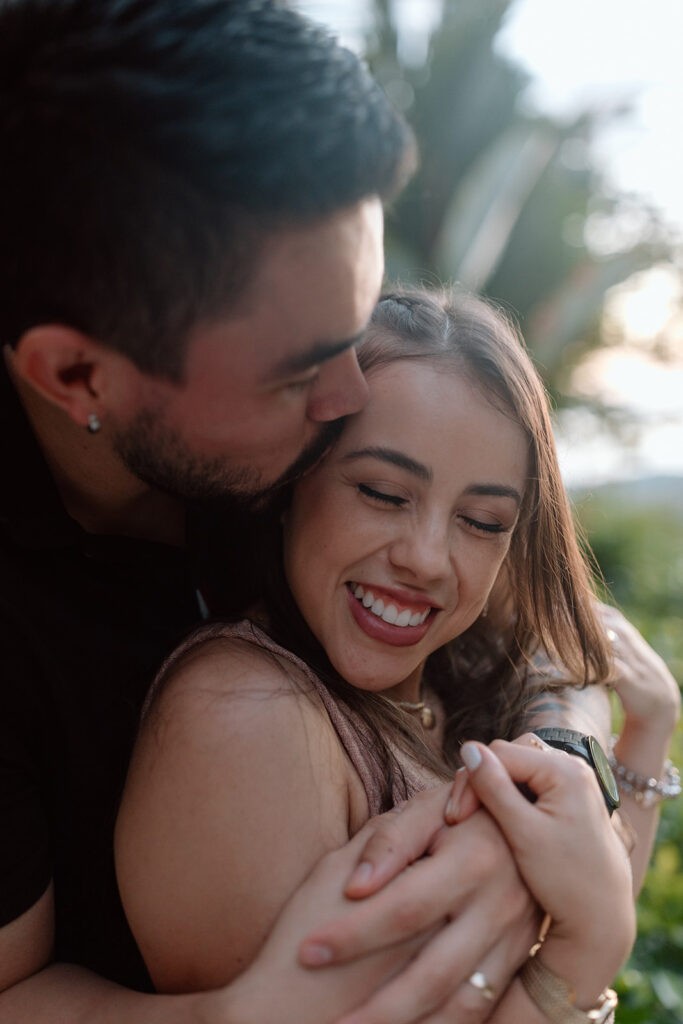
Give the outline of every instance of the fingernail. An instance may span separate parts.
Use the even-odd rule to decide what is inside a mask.
[[[462,795],[467,783],[467,774],[464,768],[460,768],[455,772],[455,777],[444,812],[444,819],[447,825],[454,825],[459,811]]]
[[[356,868],[351,877],[348,884],[348,887],[357,886],[365,886],[369,881],[373,872],[373,865],[369,862],[361,862]]]
[[[474,743],[469,742],[462,745],[460,752],[461,757],[469,772],[473,772],[479,767],[482,761],[482,756],[480,750]]]
[[[444,816],[446,823],[450,825],[454,824],[458,813],[460,802],[460,797],[459,794],[456,796],[450,796],[445,809]]]
[[[328,946],[314,943],[303,945],[300,954],[300,962],[305,966],[322,966],[331,962],[332,958],[332,951]]]

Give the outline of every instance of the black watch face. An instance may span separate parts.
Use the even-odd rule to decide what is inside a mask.
[[[592,736],[588,736],[587,739],[590,752],[595,769],[604,791],[614,809],[620,806],[620,796],[616,780],[613,773],[606,756],[599,742]]]

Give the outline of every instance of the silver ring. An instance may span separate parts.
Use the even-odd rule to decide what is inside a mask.
[[[483,995],[488,1001],[494,1001],[496,997],[495,992],[489,983],[484,973],[480,971],[476,971],[467,979],[469,983]]]

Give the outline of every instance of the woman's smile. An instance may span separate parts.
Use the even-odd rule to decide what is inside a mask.
[[[407,604],[394,594],[381,587],[350,583],[346,585],[351,613],[355,621],[363,632],[373,638],[394,646],[410,646],[419,642],[426,634],[430,626],[435,608],[416,601]]]
[[[297,483],[285,523],[284,542],[285,569],[291,592],[310,628],[339,674],[356,687],[412,700],[419,688],[423,665],[432,652],[466,630],[480,614],[507,554],[527,477],[527,442],[523,429],[491,403],[468,379],[454,370],[407,360],[374,369],[368,376],[370,399],[366,408],[348,421],[336,446],[314,471]]]

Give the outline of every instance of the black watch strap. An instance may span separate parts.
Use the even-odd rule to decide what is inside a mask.
[[[610,816],[620,805],[620,796],[616,780],[602,747],[594,736],[561,727],[543,727],[535,730],[535,734],[550,746],[583,758],[592,768],[598,781]]]

